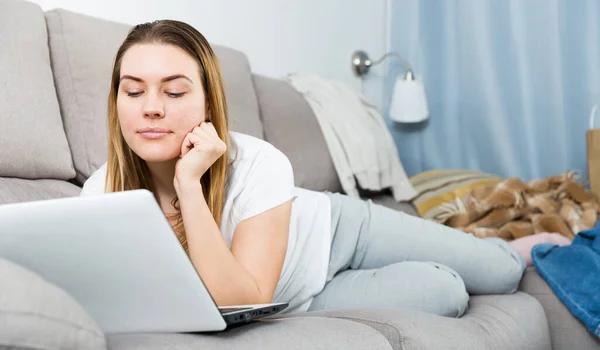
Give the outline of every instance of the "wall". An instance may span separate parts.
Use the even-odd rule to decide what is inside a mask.
[[[252,68],[257,73],[273,77],[280,77],[290,72],[310,72],[345,82],[357,90],[361,90],[361,81],[353,75],[350,64],[350,56],[355,49],[364,49],[374,58],[381,56],[386,50],[386,22],[387,0],[288,0],[284,1],[278,0],[178,0],[174,1],[154,0],[143,1],[125,0],[86,1],[76,0],[32,0],[45,10],[61,8],[110,20],[131,24],[166,18],[181,20],[190,23],[203,33],[211,43],[228,46],[246,52]],[[379,107],[383,106],[384,64],[373,68],[364,83],[364,93]]]
[[[395,0],[390,12],[390,39],[393,50],[404,56],[414,67],[416,74],[422,75],[429,103],[430,119],[421,125],[391,125],[404,167],[409,175],[433,169],[447,168],[478,169],[507,177],[517,176],[525,180],[540,178],[573,170],[580,172],[584,180],[586,176],[586,132],[589,127],[589,116],[592,106],[600,102],[600,2],[596,0],[507,0],[463,0],[441,1]],[[390,66],[390,76],[398,71],[396,66]]]

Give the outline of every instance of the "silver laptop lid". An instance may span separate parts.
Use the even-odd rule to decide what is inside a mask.
[[[179,242],[151,192],[143,189],[99,195],[76,197],[4,205],[0,206],[0,256],[35,271],[48,281],[62,288],[81,304],[106,333],[138,332],[173,332],[222,330],[227,326],[218,309]]]

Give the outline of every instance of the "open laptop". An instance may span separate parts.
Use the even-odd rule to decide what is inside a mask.
[[[60,287],[77,300],[106,333],[153,332],[187,332],[220,331],[234,324],[244,323],[280,312],[287,307],[288,303],[231,306],[218,308],[178,240],[151,192],[145,189],[104,194],[0,205],[0,256],[38,273],[46,280]]]

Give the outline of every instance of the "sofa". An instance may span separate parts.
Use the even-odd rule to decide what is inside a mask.
[[[37,273],[0,258],[0,349],[228,349],[232,348],[263,349],[600,349],[600,343],[560,302],[533,268],[527,269],[518,292],[510,295],[483,295],[471,297],[468,312],[461,318],[441,317],[416,311],[397,309],[354,309],[275,316],[217,333],[190,333],[104,334],[79,304],[63,290]],[[78,196],[83,183],[106,159],[106,104],[113,58],[130,26],[59,9],[44,12],[37,4],[19,0],[0,0],[0,205],[20,202]],[[234,49],[214,45],[223,73],[232,130],[245,133],[265,140],[283,151],[293,164],[296,186],[319,191],[343,192],[315,116],[303,97],[284,81],[253,73],[245,55]],[[388,207],[418,215],[411,203],[396,203],[388,191],[363,193],[365,197]]]

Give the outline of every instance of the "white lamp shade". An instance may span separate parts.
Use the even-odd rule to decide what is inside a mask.
[[[392,97],[390,111],[390,117],[393,121],[405,123],[413,123],[420,122],[428,118],[429,113],[425,91],[422,81],[418,78],[407,80],[401,75],[396,80]]]

